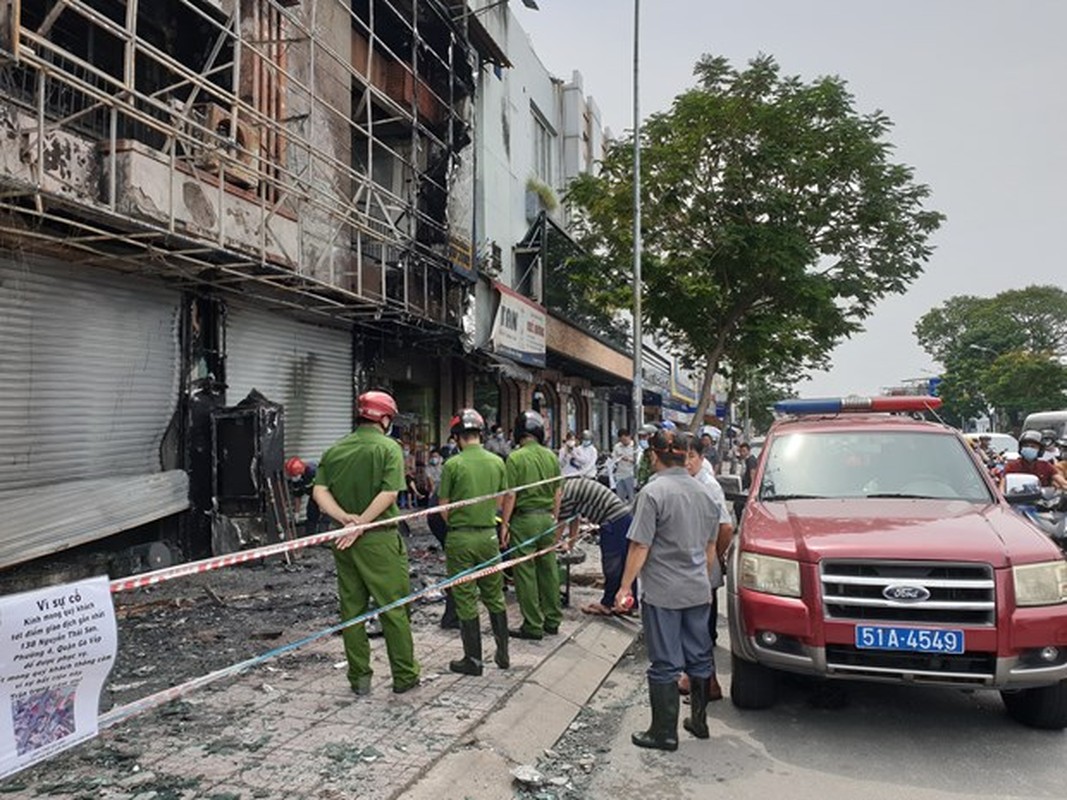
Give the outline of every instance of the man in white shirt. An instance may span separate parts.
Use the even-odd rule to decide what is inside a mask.
[[[619,440],[615,445],[612,452],[612,459],[614,463],[615,490],[620,499],[629,503],[633,501],[635,490],[635,478],[636,448],[628,430],[623,429],[619,431]]]
[[[596,479],[597,457],[597,451],[592,442],[592,433],[586,429],[582,434],[582,444],[577,443],[573,433],[569,434],[567,439],[558,456],[562,475],[566,477],[574,475]]]

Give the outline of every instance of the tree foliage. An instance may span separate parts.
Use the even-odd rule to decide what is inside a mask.
[[[985,390],[988,400],[998,411],[1006,416],[1012,429],[1018,430],[1027,414],[1037,411],[1059,409],[1067,405],[1067,368],[1048,352],[1011,351],[996,358],[985,372],[986,385]]]
[[[969,418],[985,415],[992,407],[1006,414],[1010,425],[1017,427],[1025,413],[1065,406],[1062,359],[1067,355],[1067,292],[1055,286],[1034,285],[984,298],[967,295],[955,296],[924,314],[916,324],[915,334],[920,344],[943,368],[941,395],[944,402],[943,413],[951,421],[965,428]]]
[[[704,56],[694,68],[699,84],[675,98],[670,110],[650,116],[641,133],[644,311],[647,322],[682,347],[689,361],[706,371],[696,420],[699,425],[710,396],[711,377],[721,366],[769,368],[785,376],[825,364],[834,344],[856,332],[881,297],[905,291],[932,253],[927,241],[943,216],[923,207],[930,189],[914,182],[911,168],[890,162],[891,145],[884,139],[892,124],[883,113],[859,114],[843,80],[829,76],[809,83],[781,74],[773,57],[759,56],[743,70],[734,70],[724,58]],[[599,301],[629,305],[632,240],[632,139],[609,146],[599,174],[579,177],[567,195],[576,216],[578,237],[596,260],[585,265],[602,289]]]
[[[764,433],[768,430],[774,419],[773,407],[776,402],[788,398],[797,396],[793,386],[794,382],[790,380],[782,380],[773,375],[757,372],[750,377],[745,386],[746,399],[748,404],[748,416],[757,435]]]

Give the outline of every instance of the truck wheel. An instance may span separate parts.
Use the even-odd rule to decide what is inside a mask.
[[[1001,695],[1008,714],[1011,718],[1025,725],[1040,729],[1061,730],[1067,727],[1067,681],[1062,681],[1052,686],[1014,691],[1002,691]]]
[[[777,676],[774,671],[762,665],[739,658],[736,654],[731,654],[731,664],[732,668],[730,694],[733,705],[739,708],[756,710],[769,708],[774,704],[777,694]]]

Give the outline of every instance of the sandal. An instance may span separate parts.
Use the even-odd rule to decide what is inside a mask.
[[[611,610],[599,603],[591,603],[581,608],[582,613],[591,615],[602,616],[612,616],[612,611]]]

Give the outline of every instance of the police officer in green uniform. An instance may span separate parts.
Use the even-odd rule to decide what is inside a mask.
[[[440,502],[444,504],[499,493],[506,489],[505,467],[502,458],[482,448],[482,436],[485,426],[483,417],[475,409],[462,409],[451,421],[450,432],[456,439],[461,452],[444,463],[439,492]],[[457,673],[478,676],[483,672],[481,633],[477,602],[479,596],[488,610],[496,646],[495,661],[502,670],[509,667],[507,616],[503,588],[503,574],[498,572],[452,588],[465,657],[450,662],[450,670]],[[489,499],[476,504],[440,512],[449,525],[445,545],[448,573],[452,576],[500,557],[496,526],[497,499]]]
[[[540,640],[544,634],[557,634],[562,618],[559,575],[555,551],[513,566],[514,584],[523,619],[522,625],[509,633],[515,638]],[[512,539],[517,544],[538,537],[517,550],[516,555],[526,555],[559,541],[562,530],[553,526],[560,511],[562,479],[554,483],[549,483],[512,493],[505,497],[502,514],[501,541],[506,548]],[[536,411],[525,411],[516,418],[514,437],[518,447],[511,452],[506,463],[508,487],[513,488],[553,478],[560,478],[561,472],[556,455],[544,446],[545,434],[544,420]]]
[[[372,391],[360,395],[357,401],[358,429],[324,452],[315,479],[313,495],[321,510],[342,525],[360,525],[397,516],[397,494],[405,489],[403,453],[399,444],[385,434],[398,412],[394,399],[386,392]],[[410,594],[409,568],[405,546],[396,525],[345,534],[335,541],[334,550],[342,619],[347,620],[367,612],[371,597],[381,607]],[[419,685],[420,667],[414,656],[413,641],[407,608],[401,607],[380,614],[395,693],[403,693]],[[357,695],[368,694],[371,686],[370,647],[364,624],[342,630],[350,684]]]

